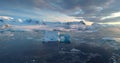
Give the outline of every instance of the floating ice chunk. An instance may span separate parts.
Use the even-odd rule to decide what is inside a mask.
[[[104,37],[101,39],[106,40],[114,40],[114,38],[112,37]]]
[[[71,52],[80,52],[80,50],[73,48],[72,50],[71,48]]]

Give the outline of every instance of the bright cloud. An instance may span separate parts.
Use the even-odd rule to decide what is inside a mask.
[[[114,18],[114,17],[118,17],[120,16],[120,12],[116,13],[114,13],[113,12],[116,12],[120,10],[119,8],[120,4],[119,5],[120,0],[0,0],[0,14],[6,16],[22,17],[24,18],[28,17],[36,19],[40,19],[43,20],[41,19],[48,21],[64,21],[62,22],[71,21],[77,21],[80,19],[75,19],[75,17],[83,17],[87,19],[84,19],[90,21],[94,22],[98,22],[105,21],[105,19]],[[113,20],[109,20],[109,22],[112,21],[118,20],[120,19],[117,19]],[[110,14],[111,14],[110,16],[105,16],[109,14]],[[113,13],[112,15],[111,12],[112,13]],[[93,18],[90,18],[91,17]],[[101,18],[102,17],[104,18]]]
[[[120,22],[107,22],[105,23],[98,23],[101,24],[105,24],[116,25],[118,24],[119,26]]]
[[[120,17],[120,12],[115,12],[117,13],[113,13],[109,16],[106,16],[102,18],[101,19],[101,20],[110,19],[108,18],[113,18]]]

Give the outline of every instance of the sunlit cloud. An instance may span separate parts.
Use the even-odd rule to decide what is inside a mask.
[[[119,25],[120,23],[120,22],[107,22],[103,23],[98,23],[101,24],[106,24],[115,25]]]
[[[106,16],[100,19],[103,20],[113,18],[120,17],[120,12],[115,12],[117,13],[113,13],[109,16]]]

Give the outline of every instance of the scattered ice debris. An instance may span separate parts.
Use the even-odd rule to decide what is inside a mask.
[[[35,38],[29,37],[25,38],[29,40],[30,40]]]
[[[103,40],[114,41],[114,38],[112,37],[104,37],[102,38]]]
[[[37,41],[42,41],[42,39],[34,39]]]
[[[33,59],[32,62],[35,62],[37,60]]]
[[[80,50],[78,49],[73,48],[69,51],[74,52],[80,52]]]
[[[1,31],[0,32],[1,32],[0,35],[1,36],[7,36],[11,37],[15,35],[9,31],[3,31],[5,30]]]

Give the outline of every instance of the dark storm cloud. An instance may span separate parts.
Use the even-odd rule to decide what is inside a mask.
[[[26,9],[33,10],[33,9],[37,11],[40,10],[53,11],[54,13],[54,11],[62,13],[70,16],[76,17],[80,18],[78,17],[83,17],[85,19],[92,21],[101,21],[100,19],[103,17],[110,15],[111,13],[118,12],[120,11],[120,7],[119,9],[120,3],[119,5],[120,0],[0,0],[0,7],[1,7],[0,9],[2,9],[10,7],[10,9],[12,8],[16,8],[18,10],[22,9]]]

